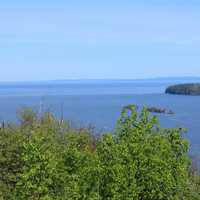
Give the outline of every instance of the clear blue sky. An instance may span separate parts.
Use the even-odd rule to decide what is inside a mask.
[[[126,79],[160,77],[165,76],[200,76],[200,0],[125,0],[121,1],[113,0],[103,0],[99,1],[91,0],[36,0],[32,1],[22,0],[7,0],[0,2],[0,81],[39,80],[57,79],[112,78],[121,78]]]

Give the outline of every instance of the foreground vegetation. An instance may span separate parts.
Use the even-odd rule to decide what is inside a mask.
[[[142,113],[138,113],[135,106],[127,106],[123,110],[114,134],[108,133],[98,137],[94,137],[88,129],[75,129],[70,127],[68,123],[55,119],[53,115],[49,113],[45,113],[41,116],[29,109],[20,112],[20,124],[7,124],[2,127],[0,131],[0,199],[3,200],[68,200],[200,200],[200,180],[196,170],[191,166],[191,161],[187,155],[188,149],[188,142],[182,138],[182,129],[164,129],[160,128],[156,118],[150,117],[147,109],[143,109]]]

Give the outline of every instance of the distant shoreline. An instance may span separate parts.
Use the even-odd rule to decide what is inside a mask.
[[[131,83],[150,82],[158,82],[171,83],[175,83],[180,84],[178,83],[196,82],[200,82],[200,77],[194,77],[190,76],[192,77],[164,77],[146,78],[127,79],[113,78],[107,79],[109,78],[101,79],[69,79],[51,80],[33,80],[15,81],[0,81],[0,86],[3,85],[16,85],[27,84],[25,85],[34,84],[50,84],[77,83],[112,83],[126,83],[133,82]]]

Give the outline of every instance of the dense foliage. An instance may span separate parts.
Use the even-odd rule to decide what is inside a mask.
[[[193,170],[190,160],[187,155],[188,147],[187,141],[182,138],[182,129],[164,129],[160,128],[156,117],[151,117],[145,108],[138,114],[136,107],[131,105],[124,108],[120,118],[117,123],[115,133],[110,133],[104,134],[100,137],[95,137],[91,134],[89,129],[75,129],[70,127],[68,123],[55,119],[53,115],[49,113],[44,113],[41,117],[29,108],[20,112],[20,124],[7,124],[2,127],[0,131],[0,199],[4,200],[104,200],[200,200],[200,180],[197,174],[197,170]]]

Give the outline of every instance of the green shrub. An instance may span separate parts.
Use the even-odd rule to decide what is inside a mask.
[[[191,174],[190,161],[188,154],[188,143],[182,136],[182,129],[161,129],[155,117],[151,117],[145,108],[139,113],[135,106],[129,105],[123,109],[120,119],[118,120],[116,129],[114,133],[107,133],[96,139],[87,129],[75,129],[70,127],[68,123],[55,119],[53,115],[49,113],[45,113],[40,117],[34,112],[29,109],[25,111],[21,111],[21,117],[20,124],[7,124],[0,132],[0,199],[5,200],[13,199],[16,200],[54,200],[145,200],[195,200],[200,199],[200,177],[196,174]]]

